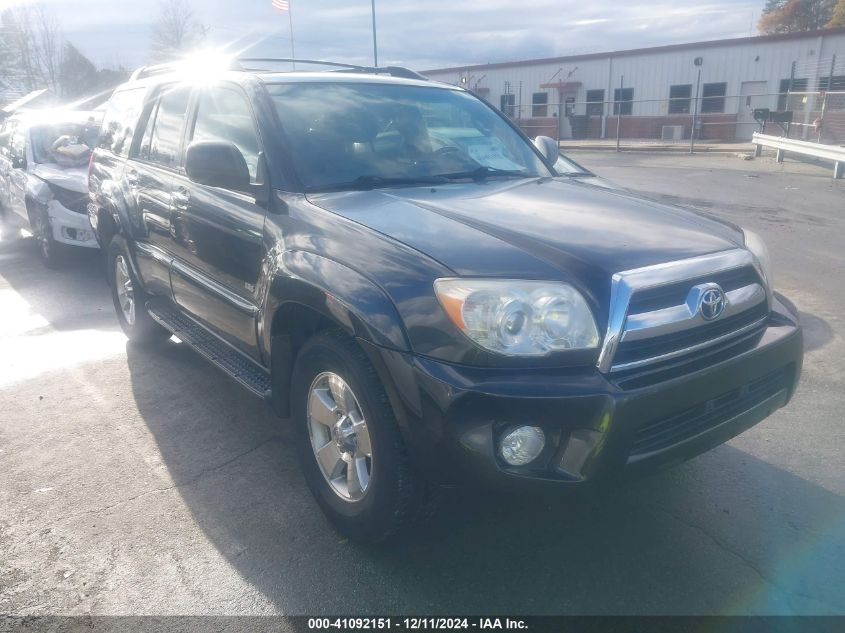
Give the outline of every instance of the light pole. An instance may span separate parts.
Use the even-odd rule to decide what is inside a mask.
[[[694,155],[694,145],[696,129],[698,121],[698,110],[700,91],[701,69],[703,62],[703,57],[698,57],[694,59],[694,64],[698,69],[697,76],[695,101],[693,107],[692,126],[690,136],[690,148],[689,153]]]
[[[374,59],[374,66],[378,67],[377,37],[376,24],[375,0],[371,0],[372,18],[373,49]]]

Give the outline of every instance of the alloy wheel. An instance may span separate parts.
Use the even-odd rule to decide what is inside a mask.
[[[121,310],[126,323],[131,326],[135,324],[135,297],[133,285],[125,258],[119,254],[115,259],[115,282],[116,290]]]
[[[356,502],[362,499],[370,487],[373,463],[369,431],[357,398],[343,378],[333,372],[323,372],[314,379],[309,390],[307,410],[307,420],[312,449],[320,470],[334,493],[346,502]]]

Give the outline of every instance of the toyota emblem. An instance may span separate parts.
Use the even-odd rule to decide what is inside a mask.
[[[720,287],[711,287],[703,292],[700,296],[698,308],[699,313],[704,320],[709,321],[715,320],[723,313],[726,306],[726,298],[724,293]]]

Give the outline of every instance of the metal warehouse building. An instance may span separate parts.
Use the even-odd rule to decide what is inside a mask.
[[[695,129],[698,139],[747,140],[760,127],[753,114],[754,109],[767,108],[773,113],[789,112],[788,116],[770,116],[774,123],[795,130],[790,136],[810,137],[827,135],[826,141],[845,142],[845,27],[805,33],[770,35],[552,58],[438,69],[424,72],[431,79],[466,87],[500,108],[532,136],[540,133],[559,138],[642,138],[685,139]],[[790,127],[782,124],[792,118]]]

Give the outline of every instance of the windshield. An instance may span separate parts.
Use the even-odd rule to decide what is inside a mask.
[[[275,84],[268,87],[296,163],[297,174],[308,191],[439,182],[462,179],[537,177],[551,175],[530,145],[494,111],[482,101],[464,92],[439,88],[384,84],[326,82],[298,84]]]
[[[32,149],[34,159],[36,163],[56,163],[62,166],[83,166],[87,164],[88,158],[97,138],[98,128],[93,122],[89,124],[77,123],[60,123],[36,126],[31,129]]]

